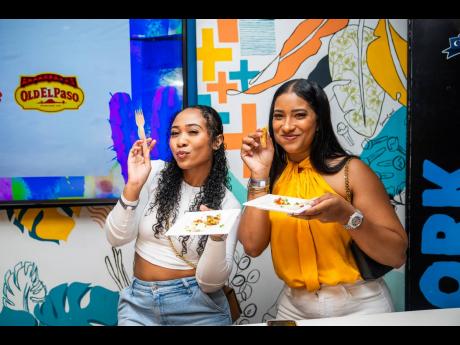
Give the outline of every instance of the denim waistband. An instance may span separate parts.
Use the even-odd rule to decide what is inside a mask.
[[[134,276],[132,278],[132,288],[146,291],[150,291],[155,288],[156,289],[168,289],[181,288],[183,287],[188,288],[189,286],[193,286],[198,285],[195,277],[188,277],[169,280],[161,281],[145,281],[138,278]]]

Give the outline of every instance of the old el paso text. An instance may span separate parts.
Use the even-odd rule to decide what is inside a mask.
[[[75,92],[63,90],[57,87],[51,88],[41,87],[43,88],[32,90],[25,90],[21,91],[20,96],[21,100],[24,102],[39,98],[58,98],[66,100],[71,100],[75,102],[79,102],[79,95]]]

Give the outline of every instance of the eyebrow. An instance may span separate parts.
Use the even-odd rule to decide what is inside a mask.
[[[184,126],[189,127],[196,126],[202,129],[202,127],[198,124],[193,123],[191,124],[187,124]],[[174,125],[173,127],[172,125],[172,129],[178,129],[179,127],[178,125]]]
[[[308,111],[308,109],[304,108],[296,108],[298,109],[294,109],[290,112]],[[283,110],[279,109],[274,109],[274,112],[284,112]]]

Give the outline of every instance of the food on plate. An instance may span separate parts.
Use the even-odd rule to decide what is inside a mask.
[[[185,230],[189,232],[199,232],[205,230],[210,227],[219,225],[220,229],[221,228],[225,225],[224,224],[220,224],[221,217],[221,213],[216,215],[208,215],[204,218],[205,217],[200,217],[193,220],[191,224],[192,225],[186,226]]]
[[[293,209],[293,210],[301,208],[308,205],[310,204],[307,202],[297,202],[299,201],[291,202],[288,198],[284,197],[279,197],[273,200],[273,202],[277,205],[283,208]]]
[[[274,200],[274,203],[278,205],[290,205],[290,203],[288,199],[283,197],[279,197]]]
[[[263,127],[262,130],[262,136],[260,138],[261,147],[264,148],[268,147],[267,146],[267,127]]]
[[[267,194],[265,195],[251,200],[242,204],[245,206],[255,207],[260,209],[274,211],[290,213],[304,212],[306,210],[312,207],[314,199],[306,199],[290,196],[285,196],[273,194]]]

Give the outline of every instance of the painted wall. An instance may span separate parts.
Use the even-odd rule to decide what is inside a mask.
[[[119,290],[128,284],[128,280],[131,273],[130,264],[133,260],[133,248],[112,249],[106,240],[102,228],[105,218],[109,211],[109,207],[94,206],[95,207],[29,209],[18,209],[10,211],[0,211],[0,268],[2,299],[0,315],[0,325],[34,325],[38,324],[49,325],[115,325],[117,321],[116,312]]]
[[[249,174],[238,155],[243,135],[267,124],[269,108],[273,94],[283,82],[293,78],[307,78],[316,80],[325,90],[331,103],[332,119],[339,141],[347,150],[361,157],[381,178],[404,225],[406,145],[406,124],[407,20],[366,20],[362,19],[271,20],[230,19],[220,20],[207,19],[196,21],[198,103],[210,104],[219,112],[224,123],[225,136],[233,179],[233,191],[242,203],[246,200],[246,185]],[[251,259],[244,255],[241,245],[237,246],[236,260],[245,259],[241,277],[238,271],[231,281],[236,288],[245,313],[238,323],[261,322],[276,315],[274,305],[283,285],[273,272],[269,247],[260,258]],[[389,273],[385,278],[391,290],[398,311],[404,309],[404,267]]]
[[[196,22],[198,103],[211,105],[219,111],[223,120],[232,177],[233,192],[241,202],[245,202],[247,173],[239,156],[239,147],[244,134],[266,125],[271,98],[277,86],[289,79],[299,77],[315,79],[324,87],[331,103],[334,124],[340,141],[348,151],[358,155],[379,175],[393,201],[400,219],[404,222],[405,178],[407,39],[407,20],[219,20],[205,19]],[[0,269],[2,301],[0,305],[0,324],[90,325],[95,324],[116,325],[116,309],[119,291],[126,286],[132,273],[133,243],[114,250],[106,241],[102,226],[110,207],[88,207],[0,210]],[[273,272],[269,248],[257,259],[248,258],[238,244],[230,282],[236,289],[244,312],[238,323],[254,323],[273,318],[276,313],[275,303],[283,285]],[[402,310],[404,305],[404,267],[388,274],[385,278],[389,284],[398,310]]]

